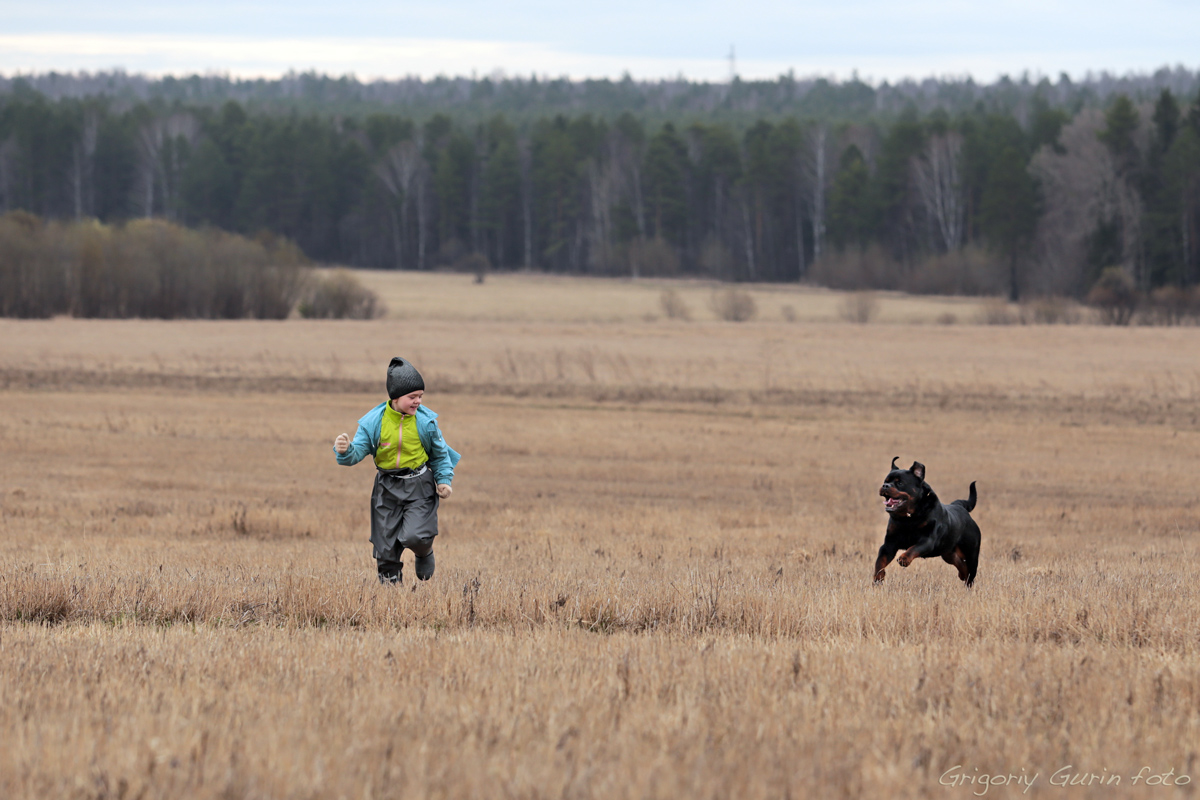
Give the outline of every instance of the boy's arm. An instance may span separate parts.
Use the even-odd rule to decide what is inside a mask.
[[[428,454],[430,467],[433,471],[437,485],[451,486],[455,467],[460,458],[459,454],[448,446],[436,422],[430,425],[430,446]]]
[[[345,453],[339,453],[334,448],[334,454],[339,465],[351,466],[357,463],[371,453],[373,441],[370,432],[360,423],[354,437]]]

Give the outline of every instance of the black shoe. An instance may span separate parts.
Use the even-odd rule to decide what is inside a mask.
[[[378,569],[378,575],[380,583],[386,585],[402,585],[402,564],[397,562],[391,562],[384,564],[379,564]]]
[[[424,581],[428,580],[433,576],[435,569],[435,561],[433,552],[431,551],[426,556],[415,558],[415,570],[418,580]]]

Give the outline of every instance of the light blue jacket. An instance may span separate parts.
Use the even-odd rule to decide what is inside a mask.
[[[429,465],[438,484],[451,484],[455,467],[462,456],[448,446],[436,422],[438,414],[422,405],[416,409],[417,427],[421,444],[429,458]],[[362,460],[368,455],[375,456],[379,443],[383,415],[387,406],[386,402],[374,408],[359,420],[357,432],[345,454],[339,454],[334,450],[338,465],[351,466]]]

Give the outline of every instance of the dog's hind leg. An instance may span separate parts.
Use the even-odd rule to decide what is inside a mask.
[[[976,548],[965,554],[965,558],[967,570],[967,574],[964,580],[967,587],[972,587],[976,576],[978,567],[979,552]]]
[[[959,548],[962,552],[967,574],[962,578],[968,588],[973,585],[977,572],[981,546],[981,534],[977,526],[972,519],[969,532],[960,543]]]
[[[969,585],[974,576],[974,571],[970,567],[967,555],[963,551],[961,547],[956,547],[952,552],[943,556],[944,560],[956,567],[959,579],[965,582]]]

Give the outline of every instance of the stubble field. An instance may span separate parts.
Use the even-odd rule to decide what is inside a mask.
[[[9,798],[768,797],[1188,797],[1200,753],[1200,501],[1200,329],[923,325],[920,302],[894,298],[898,321],[863,326],[832,322],[686,323],[630,316],[645,286],[614,283],[595,296],[586,319],[564,316],[580,288],[558,281],[470,283],[463,275],[422,279],[462,302],[410,308],[376,322],[0,322],[0,796]],[[397,589],[376,584],[367,535],[371,465],[337,468],[329,443],[380,399],[386,360],[400,353],[420,366],[449,442],[465,456],[442,510],[435,579]],[[893,455],[927,464],[930,483],[947,502],[978,481],[983,550],[977,587],[967,592],[941,560],[891,568],[881,587],[869,580],[886,521],[877,489]]]

